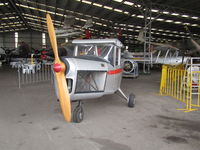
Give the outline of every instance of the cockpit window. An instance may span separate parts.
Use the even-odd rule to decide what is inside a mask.
[[[78,45],[77,54],[77,56],[90,55],[98,55],[96,54],[96,50],[94,46],[94,45]]]
[[[77,50],[75,54],[75,56],[81,56],[88,55],[97,56],[102,58],[108,61],[113,65],[114,63],[113,56],[114,58],[114,45],[110,44],[87,44],[83,45],[77,45]]]

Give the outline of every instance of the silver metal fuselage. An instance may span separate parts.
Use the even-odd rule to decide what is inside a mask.
[[[68,83],[68,88],[70,96],[71,101],[78,100],[91,99],[100,97],[104,95],[111,94],[115,93],[120,87],[122,75],[122,66],[120,61],[121,51],[121,46],[123,45],[116,44],[116,42],[120,42],[116,39],[110,40],[110,39],[102,41],[104,40],[100,39],[102,40],[75,40],[75,43],[82,46],[84,44],[90,44],[92,45],[97,43],[101,45],[102,44],[110,44],[109,46],[112,48],[113,52],[109,52],[113,58],[110,60],[114,61],[112,63],[108,61],[108,55],[104,55],[105,59],[101,57],[92,55],[86,56],[85,55],[81,56],[77,56],[77,48],[75,48],[75,56],[70,58],[64,57],[63,56],[62,60],[65,64],[67,69],[66,72],[66,79]],[[58,96],[57,87],[56,92],[58,98]]]
[[[110,65],[109,63],[96,61],[80,59],[81,58],[64,58],[68,61],[70,68],[69,72],[66,75],[66,79],[72,79],[72,88],[70,92],[70,99],[73,100],[87,99],[100,97],[107,94],[112,94],[117,91],[120,86],[121,82],[122,71],[116,74],[111,74],[111,71],[118,70],[116,69],[121,69],[121,67],[117,67],[117,68]],[[102,72],[102,74],[98,76],[97,74],[96,79],[96,80],[98,83],[103,85],[103,90],[94,92],[77,92],[77,86],[81,86],[77,84],[78,73],[79,71],[96,72]]]

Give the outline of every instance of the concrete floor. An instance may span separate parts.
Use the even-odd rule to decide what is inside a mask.
[[[50,83],[43,83],[24,87],[18,90],[16,71],[0,67],[0,149],[3,150],[75,150],[160,150],[200,150],[200,111],[185,113],[175,109],[185,107],[182,103],[170,97],[158,96],[159,87],[160,73],[153,71],[151,76],[147,75],[142,75],[137,79],[123,79],[122,84],[122,89],[127,93],[132,92],[136,94],[137,103],[135,108],[128,108],[125,102],[119,97],[115,95],[106,96],[99,99],[89,100],[84,103],[84,107],[85,117],[83,122],[79,124],[65,122],[61,113],[59,104],[56,100],[54,89]]]

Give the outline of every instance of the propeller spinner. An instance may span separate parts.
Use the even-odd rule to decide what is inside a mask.
[[[47,22],[47,26],[50,40],[52,48],[53,48],[53,52],[55,57],[54,64],[54,69],[56,80],[58,91],[59,99],[61,107],[64,117],[67,122],[70,122],[71,120],[71,103],[68,89],[66,81],[65,72],[66,68],[65,64],[61,61],[58,54],[58,50],[56,37],[54,27],[52,21],[52,20],[49,14],[46,15]]]

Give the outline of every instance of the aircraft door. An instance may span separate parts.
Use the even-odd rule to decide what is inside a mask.
[[[121,49],[115,46],[114,46],[112,50],[113,52],[109,53],[112,54],[112,62],[110,59],[110,63],[108,67],[109,69],[107,70],[109,70],[107,74],[106,90],[108,93],[112,93],[116,91],[119,87],[121,82],[122,70],[120,59],[121,59]]]
[[[115,62],[115,70],[116,68],[115,80],[116,86],[115,84],[116,89],[119,88],[119,87],[121,83],[122,72],[121,57],[121,48],[120,48],[116,46],[115,49],[115,54],[114,52],[115,57],[114,55],[115,59],[114,58]]]

